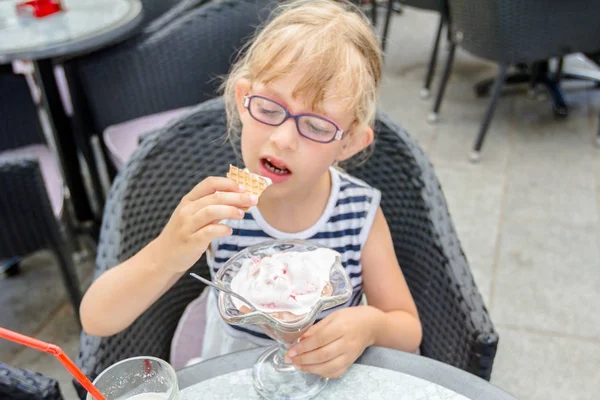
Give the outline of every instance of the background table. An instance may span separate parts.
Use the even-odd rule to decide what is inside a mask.
[[[0,4],[0,64],[17,60],[34,62],[36,80],[42,92],[42,105],[50,117],[50,125],[49,144],[55,151],[60,163],[66,184],[69,189],[78,220],[89,220],[92,216],[78,159],[78,151],[80,151],[88,166],[96,194],[101,195],[92,149],[86,135],[73,129],[71,122],[65,113],[61,100],[53,69],[53,58],[92,51],[124,39],[141,23],[143,15],[140,0],[63,0],[66,11],[40,19],[21,17],[17,15],[15,7],[19,0],[2,0]]]
[[[16,13],[15,6],[20,0],[5,0],[0,2],[0,63],[5,63],[14,60],[34,60],[69,55],[82,51],[89,51],[105,46],[110,43],[119,40],[138,25],[142,17],[142,7],[139,0],[63,0],[66,11],[40,19],[19,17]]]
[[[478,377],[448,365],[420,356],[383,348],[371,347],[366,350],[346,376],[338,380],[332,380],[323,393],[323,398],[350,398],[345,395],[353,392],[352,398],[368,398],[358,392],[373,394],[371,398],[384,399],[415,399],[448,400],[515,400],[516,398]],[[264,349],[260,348],[235,353],[202,362],[178,371],[179,385],[185,400],[199,397],[202,392],[202,399],[217,398],[250,398],[249,389],[252,383],[250,370]],[[233,397],[240,390],[241,397]],[[230,390],[223,389],[226,383]]]

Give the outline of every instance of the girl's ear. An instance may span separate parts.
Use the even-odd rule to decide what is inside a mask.
[[[358,129],[350,133],[346,134],[346,138],[342,140],[345,142],[342,147],[341,151],[337,159],[338,162],[344,161],[352,157],[372,144],[374,139],[374,133],[373,129],[369,126],[362,128]]]
[[[244,96],[247,95],[251,87],[251,83],[248,79],[242,78],[236,82],[234,86],[235,88],[235,95],[238,112],[241,118],[247,110],[244,106]]]

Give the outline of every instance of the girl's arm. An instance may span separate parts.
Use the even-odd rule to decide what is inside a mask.
[[[414,302],[397,260],[390,231],[380,207],[376,214],[371,231],[362,252],[361,258],[363,281],[363,289],[373,316],[373,339],[375,345],[411,352],[415,352],[421,343],[422,332],[417,310]]]
[[[161,259],[163,254],[156,239],[135,255],[121,264],[107,271],[96,280],[85,294],[80,307],[81,322],[84,330],[89,334],[95,336],[109,336],[117,333],[130,325],[181,277],[184,273],[175,273],[165,267],[165,260]]]
[[[257,204],[257,197],[249,193],[244,193],[245,189],[230,179],[218,177],[209,177],[200,183],[184,196],[159,236],[151,242],[134,256],[106,272],[95,281],[85,295],[80,306],[80,314],[83,328],[89,335],[104,336],[112,335],[126,328],[147,309],[179,279],[202,255],[214,239],[230,235],[232,229],[218,221],[244,218],[244,213],[241,209]]]

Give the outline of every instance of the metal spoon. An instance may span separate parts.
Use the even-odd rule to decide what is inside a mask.
[[[204,283],[211,286],[232,296],[235,297],[250,307],[253,312],[258,310],[247,300],[242,296],[234,292],[218,283],[208,280],[194,273],[190,273],[191,276]]]

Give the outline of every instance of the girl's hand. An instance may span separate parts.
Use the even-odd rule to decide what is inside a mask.
[[[314,373],[327,378],[337,378],[343,375],[363,352],[365,348],[375,343],[375,335],[379,311],[371,307],[365,306],[358,306],[339,310],[331,314],[309,329],[303,336],[300,342],[289,350],[287,356],[296,368],[306,372]]]
[[[197,185],[186,195],[182,199],[163,230],[154,242],[155,254],[164,260],[164,266],[174,273],[182,273],[192,267],[207,249],[211,241],[219,237],[224,237],[231,234],[231,228],[218,221],[229,219],[242,219],[244,215],[243,209],[257,204],[257,197],[249,193],[244,193],[244,188],[229,179],[221,177],[209,177]]]

